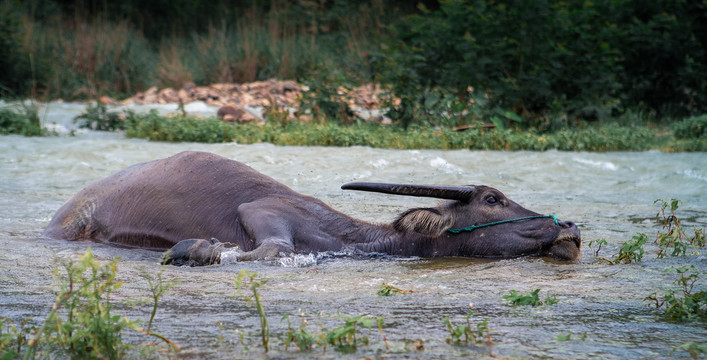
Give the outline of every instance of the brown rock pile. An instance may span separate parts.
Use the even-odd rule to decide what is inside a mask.
[[[232,83],[219,83],[206,86],[197,86],[193,83],[188,83],[178,90],[170,88],[159,89],[154,86],[129,98],[119,101],[105,96],[98,99],[101,103],[110,104],[188,103],[198,101],[202,101],[211,106],[220,106],[217,117],[230,122],[245,122],[260,121],[259,117],[249,112],[245,107],[263,107],[265,112],[272,111],[285,111],[286,108],[295,109],[299,108],[298,102],[303,92],[309,91],[307,87],[290,80],[272,80],[238,84]],[[385,100],[384,96],[385,92],[378,84],[367,84],[348,90],[340,88],[339,93],[351,109],[379,109]],[[293,117],[291,112],[288,117]]]

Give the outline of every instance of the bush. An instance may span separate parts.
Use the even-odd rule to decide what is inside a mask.
[[[459,106],[467,106],[469,91],[489,98],[488,111],[498,107],[526,115],[562,112],[580,120],[600,120],[629,108],[646,108],[655,113],[680,116],[707,112],[707,52],[703,35],[705,4],[693,2],[658,1],[646,6],[644,2],[625,0],[591,2],[578,0],[541,2],[522,0],[448,0],[440,3],[440,9],[432,11],[421,6],[421,14],[409,16],[399,26],[394,26],[380,77],[401,100],[393,114],[404,125],[421,120],[419,108],[424,107],[425,93],[443,90],[457,95]]]
[[[27,136],[39,136],[44,134],[44,131],[41,127],[37,114],[27,110],[27,114],[23,114],[15,112],[9,109],[0,109],[0,135],[17,134]]]

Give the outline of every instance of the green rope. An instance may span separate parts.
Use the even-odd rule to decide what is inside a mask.
[[[449,229],[448,231],[455,234],[467,231],[472,231],[479,228],[506,223],[524,220],[530,219],[543,218],[552,218],[557,226],[559,226],[558,218],[554,215],[540,215],[538,216],[533,216],[501,221],[478,225],[475,224],[470,227],[461,228],[457,229]]]

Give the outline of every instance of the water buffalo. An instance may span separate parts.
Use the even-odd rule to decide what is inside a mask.
[[[171,249],[166,260],[178,264],[203,265],[217,263],[224,248],[237,245],[240,249],[238,260],[253,260],[290,254],[340,250],[344,248],[406,256],[436,257],[444,256],[487,257],[547,256],[563,260],[577,259],[580,255],[580,233],[575,223],[557,220],[554,216],[543,216],[522,207],[493,188],[485,186],[435,186],[358,183],[345,184],[341,188],[401,195],[448,199],[434,208],[416,208],[405,211],[391,225],[376,225],[352,218],[331,208],[319,200],[299,193],[242,163],[209,153],[188,151],[163,159],[134,165],[85,187],[59,209],[44,232],[44,237],[69,240],[89,240],[126,247],[156,250]]]

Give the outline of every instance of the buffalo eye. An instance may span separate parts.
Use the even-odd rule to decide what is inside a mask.
[[[496,197],[492,195],[487,195],[485,199],[486,203],[493,205],[494,204],[498,203],[498,199]]]

